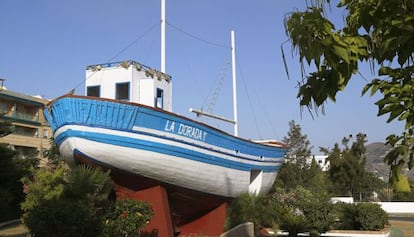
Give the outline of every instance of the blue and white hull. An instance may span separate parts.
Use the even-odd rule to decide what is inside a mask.
[[[175,114],[143,105],[91,97],[79,96],[64,96],[55,100],[44,113],[54,132],[55,141],[59,147],[62,156],[67,160],[74,160],[78,157],[108,168],[120,170],[158,182],[199,192],[227,198],[231,198],[246,192],[265,193],[269,191],[283,162],[286,147],[282,144],[273,142],[265,144],[238,138],[209,126]]]

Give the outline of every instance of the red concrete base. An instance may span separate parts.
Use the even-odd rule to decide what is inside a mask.
[[[206,214],[195,220],[180,227],[181,231],[179,237],[196,236],[200,236],[198,235],[213,237],[220,236],[224,231],[224,225],[226,217],[228,204],[223,202],[220,206]]]
[[[167,193],[165,188],[161,186],[157,186],[143,190],[139,191],[133,191],[124,187],[118,185],[116,188],[117,197],[123,198],[124,197],[133,198],[137,200],[146,201],[150,203],[152,208],[154,212],[154,215],[149,224],[146,226],[145,231],[150,232],[154,230],[158,231],[158,236],[174,236],[174,229],[172,223],[171,214],[168,199]]]
[[[151,205],[154,212],[154,215],[150,222],[145,229],[148,233],[156,230],[158,233],[158,237],[171,237],[175,236],[175,233],[179,233],[179,237],[188,237],[198,236],[219,237],[224,231],[224,225],[226,217],[228,204],[224,203],[206,214],[188,223],[181,226],[176,226],[174,227],[170,209],[170,204],[169,202],[166,188],[162,186],[157,186],[143,190],[135,191],[119,185],[116,185],[116,192],[117,198],[133,198],[137,200],[148,201]]]

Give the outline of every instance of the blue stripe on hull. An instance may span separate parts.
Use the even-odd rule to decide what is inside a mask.
[[[105,144],[116,145],[116,146],[127,147],[139,150],[144,150],[178,157],[188,159],[193,161],[206,163],[211,165],[215,165],[228,168],[245,171],[249,171],[253,169],[263,170],[263,172],[276,172],[280,169],[280,164],[275,164],[270,166],[249,164],[214,156],[204,153],[195,151],[181,147],[161,143],[157,143],[145,140],[115,135],[73,130],[67,130],[57,136],[55,141],[60,145],[66,138],[75,137],[85,139]],[[272,162],[258,161],[256,162],[268,163]]]
[[[278,158],[283,157],[286,150],[284,147],[274,147],[256,143],[235,137],[204,124],[170,113],[136,104],[121,103],[110,100],[102,100],[84,97],[64,97],[55,101],[52,107],[52,111],[45,110],[45,114],[54,131],[65,125],[79,125],[91,127],[97,127],[120,131],[133,132],[133,126],[159,131],[161,133],[169,133],[196,141],[201,141],[193,137],[185,136],[179,133],[179,126],[187,126],[193,129],[198,129],[207,135],[201,140],[208,144],[226,149],[240,152],[240,153],[258,157],[273,157]],[[174,123],[175,129],[170,130],[168,125]]]

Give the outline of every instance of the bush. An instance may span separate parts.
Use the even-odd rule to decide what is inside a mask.
[[[325,232],[331,228],[331,226],[334,222],[334,217],[332,213],[332,206],[327,195],[323,192],[319,193],[314,193],[301,187],[298,187],[291,192],[287,193],[282,190],[278,190],[273,196],[276,205],[283,206],[288,209],[287,214],[281,217],[282,219],[280,226],[283,229],[289,232],[289,236],[296,236],[296,233],[307,231],[311,232],[312,236],[317,236],[321,233]]]
[[[97,236],[100,230],[99,223],[99,219],[95,214],[95,209],[92,204],[81,200],[77,201],[69,199],[64,199],[61,198],[57,199],[43,200],[38,203],[35,208],[24,214],[23,220],[28,229],[29,229],[32,236],[58,236],[62,237],[81,236],[88,237]]]
[[[377,204],[373,203],[360,203],[356,204],[337,204],[337,208],[338,206],[340,223],[339,228],[343,229],[352,230],[372,230],[370,231],[382,230],[388,223],[388,216],[386,212]]]
[[[279,221],[278,217],[282,209],[271,200],[268,196],[260,195],[257,196],[249,193],[242,194],[232,201],[229,207],[226,223],[226,229],[228,230],[238,225],[246,222],[250,222],[254,223],[255,233],[258,233],[260,229],[264,227],[267,228],[272,227],[270,228],[278,229],[277,224]]]
[[[298,234],[307,230],[306,219],[301,213],[294,211],[291,210],[290,212],[286,213],[282,216],[282,220],[280,225],[282,229],[288,232],[288,237],[296,237]]]
[[[147,224],[148,224],[153,215],[153,212],[149,203],[135,200],[131,199],[121,199],[123,200],[116,201],[111,207],[103,219],[103,224],[102,237],[123,236],[127,236],[131,237],[135,236],[139,236],[139,230],[143,228]]]
[[[111,181],[108,173],[104,173],[100,171],[85,167],[76,167],[75,170],[70,170],[63,166],[58,166],[55,170],[51,170],[44,168],[37,171],[33,180],[25,180],[27,196],[21,206],[24,213],[22,217],[23,223],[27,226],[32,236],[97,236],[100,230],[99,224],[100,220],[96,202],[102,200],[107,191],[100,188],[103,186],[110,188]],[[79,182],[90,184],[96,188],[93,190],[88,189],[89,185],[85,185],[83,190],[77,189],[76,196],[73,189]],[[74,180],[73,175],[81,175],[85,178]]]
[[[144,203],[133,200],[122,200],[115,202],[108,201],[108,197],[113,185],[108,172],[105,173],[100,170],[84,166],[77,166],[70,170],[62,165],[58,165],[53,171],[45,168],[37,171],[33,180],[25,180],[26,199],[22,204],[23,215],[22,220],[32,236],[43,236],[47,237],[58,236],[63,237],[80,236],[84,237],[107,236],[127,236],[131,237],[135,236],[139,236],[139,229],[146,225],[152,216],[152,211],[148,203]]]

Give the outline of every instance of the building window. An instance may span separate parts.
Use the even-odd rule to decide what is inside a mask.
[[[17,152],[16,156],[19,158],[37,157],[39,153],[40,152],[36,149],[38,148],[29,147],[19,146],[15,146],[15,151]]]
[[[0,102],[0,113],[5,113],[9,112],[10,109],[8,104],[5,102]]]
[[[45,129],[43,131],[43,138],[45,138],[45,139],[49,137],[49,130]]]
[[[30,137],[37,137],[38,133],[38,129],[37,128],[27,127],[15,125],[14,132],[15,135],[18,135]]]
[[[100,97],[100,86],[88,86],[87,89],[87,96]]]
[[[157,88],[155,102],[155,107],[159,108],[163,108],[163,99],[164,95],[163,94],[163,90],[159,88]]]
[[[116,86],[116,94],[115,99],[120,100],[129,100],[129,82],[125,82],[127,83],[117,83]]]
[[[26,120],[31,121],[39,121],[39,113],[38,115],[39,108],[35,106],[32,106],[21,104],[16,103],[15,106],[15,113],[14,117],[18,119]]]

